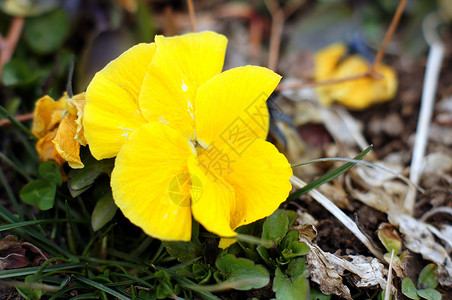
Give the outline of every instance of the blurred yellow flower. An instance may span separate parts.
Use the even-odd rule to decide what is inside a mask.
[[[60,167],[66,160],[71,168],[83,168],[84,166],[80,159],[79,153],[80,151],[80,145],[86,146],[86,140],[84,136],[82,123],[85,100],[85,93],[78,94],[71,98],[65,93],[57,102],[47,95],[41,98],[36,102],[32,128],[32,133],[39,139],[36,145],[40,160],[43,161],[54,160]]]
[[[155,43],[135,45],[97,73],[87,89],[84,121],[85,135],[94,158],[101,159],[117,156],[111,179],[111,185],[115,202],[129,220],[150,235],[163,240],[191,240],[192,217],[209,231],[223,237],[234,237],[236,227],[256,221],[273,213],[286,198],[291,188],[289,180],[292,170],[285,157],[270,143],[265,141],[269,124],[269,116],[265,102],[280,80],[280,76],[265,68],[254,66],[239,67],[221,73],[227,41],[224,36],[211,32],[201,32],[168,38],[156,36]]]
[[[351,109],[364,109],[374,104],[391,100],[396,95],[398,83],[395,71],[390,67],[382,64],[378,64],[375,69],[383,78],[377,78],[365,77],[333,84],[323,85],[316,86],[320,104],[327,105],[337,102]],[[315,80],[318,82],[344,78],[358,75],[366,73],[370,67],[367,61],[359,55],[354,55],[346,56],[347,48],[344,44],[334,44],[317,52],[315,56]]]

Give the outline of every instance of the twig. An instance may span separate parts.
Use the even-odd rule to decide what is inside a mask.
[[[445,47],[436,31],[440,21],[439,13],[432,13],[425,18],[423,25],[424,36],[430,46],[425,73],[421,104],[413,149],[412,159],[410,167],[410,179],[413,183],[418,184],[422,174],[424,166],[424,160],[428,139],[428,134],[432,116],[438,80],[445,51]],[[411,215],[413,215],[416,196],[416,190],[411,188],[408,192],[404,202],[404,209]]]
[[[332,214],[345,226],[366,246],[373,255],[382,261],[384,261],[383,253],[373,246],[373,245],[363,232],[361,232],[356,223],[352,220],[339,208],[331,201],[315,189],[308,192],[315,200],[325,208]],[[302,188],[307,184],[296,176],[292,176],[290,180],[292,184],[298,188]]]
[[[401,0],[394,15],[390,25],[387,31],[383,41],[374,59],[372,64],[367,72],[361,74],[350,76],[345,77],[337,79],[332,79],[321,81],[317,81],[299,82],[287,84],[280,84],[276,89],[276,91],[280,91],[284,89],[298,89],[307,87],[311,86],[328,85],[354,80],[360,79],[365,77],[369,77],[377,79],[384,78],[381,74],[376,71],[376,68],[381,61],[385,53],[387,46],[392,38],[395,31],[397,27],[406,4],[407,0]]]
[[[285,20],[292,14],[300,7],[304,4],[304,0],[296,1],[289,1],[284,7],[280,7],[277,0],[265,0],[265,3],[271,15],[272,19],[271,33],[270,40],[270,46],[269,55],[268,68],[272,70],[276,70],[278,60],[281,41],[284,25]]]
[[[387,31],[382,44],[379,49],[376,56],[370,69],[369,74],[375,74],[376,72],[375,68],[380,62],[385,54],[386,48],[392,38],[392,37],[399,22],[407,1],[408,0],[401,0],[398,6],[395,14]]]
[[[10,122],[25,133],[27,136],[33,139],[35,139],[34,135],[30,132],[30,130],[12,116],[4,107],[0,105],[0,117],[3,117],[9,119]]]
[[[19,122],[25,122],[30,120],[33,119],[34,114],[32,113],[29,113],[25,114],[13,117]],[[8,119],[3,119],[1,120],[0,121],[0,127],[3,127],[11,125],[13,123]]]
[[[10,60],[15,49],[23,28],[24,22],[24,17],[15,17],[12,21],[6,39],[2,37],[0,40],[0,75],[4,65]]]
[[[193,2],[192,0],[186,0],[186,1],[188,7],[190,22],[191,30],[192,32],[196,32],[196,23],[194,7]]]

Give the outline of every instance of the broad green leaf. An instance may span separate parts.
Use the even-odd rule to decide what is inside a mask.
[[[22,287],[21,288],[17,287],[16,288],[17,290],[25,299],[36,300],[42,299],[41,298],[44,293],[42,290],[34,288]],[[34,275],[30,275],[26,277],[25,278],[25,284],[41,283],[41,280],[37,280],[36,276]]]
[[[428,264],[420,273],[418,279],[418,287],[422,289],[430,288],[434,289],[437,287],[438,283],[438,279],[437,266],[434,264]]]
[[[27,18],[24,28],[24,39],[28,46],[37,54],[48,54],[53,52],[60,48],[66,39],[69,33],[69,19],[63,10],[57,10],[37,17]]]
[[[330,300],[332,296],[330,295],[324,295],[319,289],[315,288],[311,288],[310,291],[310,295],[309,299],[312,300]]]
[[[29,64],[26,61],[14,58],[8,62],[3,66],[1,78],[3,85],[9,87],[15,87],[29,84],[38,79],[42,72],[36,72],[30,68]]]
[[[294,241],[298,241],[299,235],[298,231],[296,230],[290,230],[286,235],[283,240],[278,246],[279,250],[282,251],[287,248],[291,246],[289,245]]]
[[[237,284],[233,289],[242,290],[248,290],[254,288],[261,288],[268,284],[270,280],[270,277],[268,272],[263,266],[259,265],[255,265],[253,261],[243,258],[237,258],[230,254],[225,255],[225,256],[218,258],[216,262],[216,266],[221,274],[223,278],[225,278],[224,282],[228,283],[237,282]],[[216,278],[218,281],[218,274]]]
[[[113,168],[114,164],[114,159],[109,159],[98,161],[90,156],[84,161],[85,167],[81,169],[72,169],[69,174],[69,188],[72,196],[75,197],[77,196],[90,187],[99,176],[104,173],[109,174]]]
[[[286,271],[285,273],[289,276],[295,278],[299,276],[307,276],[308,272],[306,268],[306,259],[302,258],[295,258],[297,259],[292,259],[288,266]]]
[[[42,178],[46,181],[50,183],[55,184],[58,186],[62,186],[62,178],[58,165],[53,161],[46,161],[48,162],[43,162],[39,167],[39,173]]]
[[[428,300],[441,300],[442,298],[441,294],[436,290],[432,288],[426,288],[428,289],[423,289],[417,290],[417,294],[421,297]]]
[[[287,214],[282,210],[278,209],[271,215],[267,218],[263,225],[262,238],[270,240],[277,241],[283,238],[286,234],[288,230],[289,223],[289,219]]]
[[[97,231],[110,221],[114,216],[118,208],[115,203],[111,193],[108,193],[104,196],[98,200],[93,211],[91,219],[91,224],[94,231]]]
[[[183,262],[192,260],[200,256],[201,255],[201,251],[196,246],[193,242],[180,242],[172,241],[170,242],[162,242],[169,254],[177,259],[178,261]]]
[[[295,257],[306,255],[309,251],[309,247],[305,244],[301,242],[295,241],[293,241],[289,246],[289,247],[283,250],[282,253],[283,257],[287,259],[291,259]]]
[[[28,204],[36,206],[41,210],[47,210],[53,207],[54,205],[56,190],[56,185],[43,180],[34,180],[25,185],[20,192],[20,196],[23,201]]]
[[[274,265],[275,264],[271,261],[270,256],[267,249],[261,245],[258,245],[256,249],[259,255],[264,261],[266,263],[270,265]]]
[[[309,299],[309,283],[305,276],[300,276],[293,278],[291,278],[286,275],[278,268],[277,268],[275,273],[275,277],[273,283],[273,290],[276,294],[276,299],[287,300]]]
[[[415,285],[409,277],[405,277],[402,282],[402,293],[406,296],[411,299],[420,299],[420,298],[417,293]]]
[[[171,283],[171,279],[168,273],[162,270],[155,272],[154,275],[158,279],[160,283],[157,287],[157,292],[156,290],[157,298],[158,299],[167,299],[170,295],[174,294],[173,289],[173,287]]]

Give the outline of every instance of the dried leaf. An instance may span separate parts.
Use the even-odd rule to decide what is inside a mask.
[[[399,226],[400,232],[404,234],[404,245],[413,252],[422,254],[423,258],[433,262],[438,265],[438,272],[439,276],[438,280],[441,285],[446,286],[452,286],[452,260],[443,246],[436,242],[433,235],[429,229],[430,225],[417,220],[410,216],[405,214],[398,214],[390,213],[389,218],[392,224],[398,224]]]

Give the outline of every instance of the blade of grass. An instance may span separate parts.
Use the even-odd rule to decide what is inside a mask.
[[[22,123],[18,121],[10,114],[8,110],[1,105],[0,106],[0,115],[1,117],[9,119],[13,125],[19,129],[23,132],[29,137],[35,140],[36,140],[36,138],[27,127],[25,127]]]
[[[68,219],[47,219],[43,220],[35,220],[19,222],[9,224],[1,225],[0,226],[0,232],[19,228],[27,226],[42,224],[55,223],[61,223],[68,222]],[[85,220],[72,220],[75,222],[86,223],[90,223]]]
[[[99,290],[107,293],[121,300],[130,300],[130,298],[106,286],[97,282],[82,276],[74,275],[71,276],[76,279],[78,279],[77,280],[95,288]]]
[[[25,227],[21,228],[11,229],[14,233],[22,237],[27,234],[34,239],[34,243],[38,245],[46,251],[54,256],[58,256],[62,254],[74,261],[78,261],[77,257],[76,257],[67,251],[61,248],[54,243],[38,232],[30,228]],[[0,218],[2,218],[6,221],[12,223],[16,223],[21,221],[17,217],[1,205],[0,206]]]
[[[425,190],[423,189],[408,178],[384,166],[369,162],[355,159],[351,159],[335,157],[333,158],[323,158],[311,160],[306,162],[294,165],[291,167],[296,167],[312,163],[324,162],[329,161],[340,161],[345,162],[362,165],[372,168],[387,172],[393,175],[402,181],[411,186],[417,189],[424,194]]]
[[[11,278],[16,277],[26,276],[35,274],[40,269],[40,265],[39,267],[30,267],[17,269],[5,270],[0,271],[0,279],[7,279]],[[59,271],[66,270],[83,267],[86,263],[65,263],[61,264],[48,266],[47,267],[43,272]]]
[[[16,212],[20,217],[20,219],[24,219],[23,218],[22,210],[18,202],[10,185],[4,173],[2,168],[0,168],[0,179],[6,191],[14,209]]]
[[[348,170],[357,163],[348,162],[341,166],[319,178],[311,182],[302,188],[296,191],[289,195],[287,202],[291,201],[308,192],[327,182],[328,182],[342,174]],[[370,146],[367,148],[354,158],[356,160],[361,160],[374,148]],[[307,163],[297,164],[292,166],[292,168],[306,164]]]
[[[4,154],[0,152],[0,159],[2,160],[8,165],[12,168],[18,173],[24,177],[27,181],[31,181],[32,180],[30,176],[29,176],[18,166]]]

